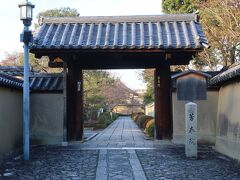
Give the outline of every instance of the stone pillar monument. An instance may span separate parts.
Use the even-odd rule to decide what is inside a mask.
[[[197,158],[197,104],[192,102],[188,102],[190,103],[185,104],[185,151],[186,157],[190,157]]]

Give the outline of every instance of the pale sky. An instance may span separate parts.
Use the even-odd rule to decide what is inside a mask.
[[[69,7],[77,9],[81,16],[103,16],[126,15],[148,15],[161,14],[161,0],[28,0],[35,5],[34,14],[34,18],[40,12],[49,9],[65,7]],[[22,2],[21,0],[8,0],[3,3],[0,7],[0,20],[1,24],[0,33],[0,60],[4,59],[6,52],[22,51],[22,45],[19,41],[20,37],[19,37],[23,27],[22,23],[19,19],[19,11],[18,4]],[[135,89],[140,88],[144,88],[144,84],[138,79],[138,70],[122,70],[120,71],[114,71],[114,74],[121,77],[121,79],[125,84],[131,88]]]

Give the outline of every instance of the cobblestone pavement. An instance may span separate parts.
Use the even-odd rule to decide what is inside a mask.
[[[77,180],[81,179],[82,180],[88,179],[90,180],[94,180],[96,175],[97,164],[99,151],[97,150],[90,150],[92,151],[84,150],[79,151],[73,150],[69,150],[65,148],[57,147],[48,147],[45,146],[41,147],[35,147],[31,152],[31,161],[25,162],[20,159],[13,160],[8,162],[3,165],[4,173],[3,171],[2,176],[6,176],[7,179],[33,180],[59,180],[64,179]]]
[[[199,148],[198,159],[188,159],[185,157],[184,146],[168,145],[163,145],[162,147],[157,149],[151,150],[137,150],[137,154],[140,161],[148,179],[154,180],[167,179],[193,179],[198,180],[204,179],[229,180],[240,180],[240,165],[229,158],[220,154],[215,152],[212,148],[205,146],[200,146]]]
[[[103,131],[97,136],[91,140],[83,143],[71,145],[66,147],[58,146],[43,146],[33,147],[31,151],[31,161],[25,162],[18,157],[0,165],[0,179],[12,179],[33,180],[31,179],[58,180],[90,180],[94,179],[99,180],[139,180],[178,179],[225,179],[229,180],[231,179],[240,180],[240,164],[225,156],[215,152],[211,146],[199,146],[199,156],[198,160],[185,158],[184,149],[184,145],[175,145],[168,141],[155,141],[145,140],[144,135],[137,127],[131,119],[127,117],[121,117]]]

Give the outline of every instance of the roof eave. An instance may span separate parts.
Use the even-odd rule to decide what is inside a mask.
[[[145,53],[143,52],[152,53],[175,53],[182,52],[197,53],[203,51],[203,48],[189,49],[84,49],[66,48],[59,49],[57,48],[53,49],[39,48],[31,48],[30,51],[32,53],[45,53],[43,52],[51,53],[49,52],[56,53],[74,53],[72,52],[79,53],[97,53],[95,52],[104,53],[124,53],[122,52],[131,53]]]

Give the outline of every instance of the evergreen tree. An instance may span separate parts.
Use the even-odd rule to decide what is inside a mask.
[[[173,14],[188,13],[192,13],[196,11],[198,7],[197,6],[197,2],[201,1],[199,0],[163,0],[162,4],[163,10],[164,13],[169,14]]]

